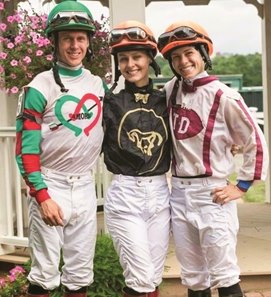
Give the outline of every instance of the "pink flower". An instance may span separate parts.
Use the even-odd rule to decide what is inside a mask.
[[[10,282],[14,282],[16,279],[16,275],[9,275],[8,278]],[[12,92],[12,89],[11,90]]]
[[[18,266],[16,266],[8,272],[11,274],[11,275],[18,274],[26,272],[25,271],[23,267],[16,265]]]
[[[4,73],[4,69],[2,65],[0,65],[0,74]]]
[[[4,278],[0,278],[0,287],[4,287],[6,284],[6,282]]]
[[[23,59],[23,60],[26,64],[30,64],[32,60],[31,59],[29,56],[25,56]]]
[[[14,59],[10,62],[11,67],[12,65],[13,67],[18,65],[18,61]]]
[[[3,52],[0,52],[0,59],[5,60],[7,57],[8,56],[7,53]]]
[[[7,25],[4,23],[0,23],[0,30],[4,32],[6,31]]]
[[[19,92],[19,91],[18,87],[12,87],[9,91],[13,94],[15,94]]]
[[[11,49],[14,48],[14,43],[10,42],[7,44],[7,48]]]
[[[53,55],[51,54],[47,55],[46,56],[46,60],[51,61],[53,60]]]
[[[0,2],[0,10],[4,10],[4,3]]]
[[[9,23],[13,23],[15,21],[15,17],[11,15],[12,16],[8,16],[7,19],[7,20]]]
[[[36,56],[42,56],[43,55],[43,51],[41,50],[37,50],[36,52]]]
[[[15,21],[18,23],[19,23],[24,19],[18,14],[17,13],[14,17]]]
[[[15,43],[16,45],[19,44],[23,42],[23,35],[19,35],[15,37]]]

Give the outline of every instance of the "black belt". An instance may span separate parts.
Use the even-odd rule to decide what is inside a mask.
[[[201,174],[203,175],[191,176],[181,176],[171,175],[176,178],[181,178],[185,179],[188,178],[186,179],[195,178],[204,178],[209,177],[212,175]]]

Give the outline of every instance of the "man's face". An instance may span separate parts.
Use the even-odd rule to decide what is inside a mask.
[[[87,32],[83,31],[60,31],[58,34],[58,60],[69,66],[74,67],[80,65],[86,54],[87,50],[89,46],[89,40]]]

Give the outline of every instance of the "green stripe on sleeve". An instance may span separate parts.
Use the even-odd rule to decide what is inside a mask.
[[[40,154],[40,149],[41,135],[41,131],[39,130],[24,130],[22,133],[22,154]]]
[[[28,180],[31,184],[35,186],[35,190],[38,191],[44,188],[47,188],[47,186],[43,181],[43,177],[42,179],[41,172],[39,171],[35,171],[37,172],[33,172],[27,175],[28,179]]]
[[[35,89],[30,87],[27,91],[26,95],[25,104],[25,108],[28,109],[34,110],[40,113],[43,113],[47,102],[44,97],[39,91]]]

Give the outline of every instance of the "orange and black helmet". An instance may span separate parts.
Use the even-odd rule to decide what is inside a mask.
[[[112,56],[121,51],[137,49],[151,50],[153,56],[156,56],[157,52],[158,52],[157,43],[151,30],[144,24],[138,21],[133,20],[129,20],[119,24],[113,28],[109,35],[109,47],[110,45]]]
[[[196,23],[191,21],[180,21],[172,24],[166,29],[164,33],[159,36],[158,42],[158,46],[159,50],[165,58],[168,58],[168,55],[175,49],[182,46],[189,45],[204,44],[209,55],[213,54],[213,44],[206,31],[203,27]]]

